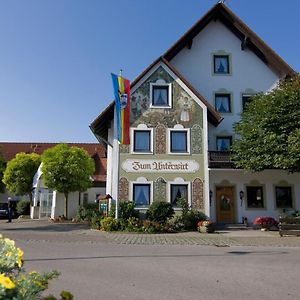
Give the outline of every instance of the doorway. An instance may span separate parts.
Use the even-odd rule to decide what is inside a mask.
[[[235,188],[232,186],[224,186],[220,187],[216,187],[216,208],[217,222],[220,223],[234,223],[235,221],[235,201],[234,197],[235,193]]]

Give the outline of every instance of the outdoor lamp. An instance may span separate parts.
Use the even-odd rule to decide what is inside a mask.
[[[240,198],[241,202],[241,207],[243,204],[244,192],[241,190],[239,193]]]

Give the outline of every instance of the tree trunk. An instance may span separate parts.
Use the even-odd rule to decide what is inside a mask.
[[[65,200],[64,213],[65,218],[68,219],[68,193],[65,193],[64,196],[65,196]]]
[[[33,202],[32,191],[29,193],[28,193],[30,201],[30,206],[33,206]]]

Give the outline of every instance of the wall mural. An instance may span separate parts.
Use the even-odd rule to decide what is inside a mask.
[[[203,189],[203,181],[199,178],[195,178],[192,183],[192,207],[198,209],[203,210],[204,208]]]
[[[158,124],[155,129],[155,153],[158,154],[165,154],[166,152],[166,127],[162,124]]]
[[[191,138],[192,154],[201,154],[202,152],[202,129],[200,125],[196,124],[194,124],[191,130]]]
[[[160,177],[156,179],[154,183],[154,201],[164,201],[165,198],[166,200],[166,181],[161,177]]]
[[[203,124],[201,107],[197,105],[194,101],[181,87],[161,66],[131,95],[131,126],[136,127],[138,124],[143,123],[150,127],[152,127],[159,123],[163,124],[167,127],[173,127],[177,124],[181,124],[185,127],[191,127],[194,123]],[[162,79],[167,83],[172,83],[172,99],[173,101],[172,108],[163,108],[149,109],[150,103],[150,83],[155,83],[158,79]]]
[[[119,180],[119,186],[118,197],[120,201],[128,201],[129,197],[129,181],[124,177],[120,177]]]

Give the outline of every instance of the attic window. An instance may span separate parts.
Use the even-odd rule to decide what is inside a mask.
[[[229,55],[214,55],[214,73],[217,74],[229,74],[230,72],[229,59]]]
[[[150,90],[151,107],[154,108],[170,108],[171,106],[171,84],[166,83],[162,80],[159,80],[159,81],[155,83],[151,83]]]

